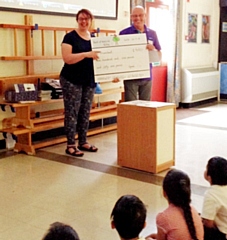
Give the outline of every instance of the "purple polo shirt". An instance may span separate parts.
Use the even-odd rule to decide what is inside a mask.
[[[147,25],[144,25],[144,29],[145,29],[144,33],[145,33],[147,38],[147,42],[149,41],[153,41],[153,44],[158,51],[162,50],[161,49],[161,48],[157,35],[155,31],[150,29],[145,26]],[[137,34],[141,33],[133,26],[135,25],[131,25],[131,26],[127,28],[122,30],[123,31],[120,31],[119,35],[133,34]],[[146,78],[143,80],[151,80],[152,78],[152,71],[150,71],[151,75],[150,78]],[[150,64],[150,70],[152,70],[152,64]]]

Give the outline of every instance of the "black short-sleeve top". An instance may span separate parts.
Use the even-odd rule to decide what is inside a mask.
[[[81,85],[86,86],[95,87],[96,85],[94,81],[94,76],[93,59],[91,58],[86,58],[82,60],[81,61],[74,64],[69,64],[65,63],[61,71],[60,75],[66,79],[67,80],[76,85]],[[78,53],[87,52],[91,51],[91,42],[92,41],[81,38],[75,30],[73,30],[65,35],[62,42],[68,44],[72,46],[72,53]]]

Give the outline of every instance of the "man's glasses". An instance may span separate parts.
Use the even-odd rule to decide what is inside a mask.
[[[132,18],[137,18],[137,17],[141,18],[145,16],[145,14],[141,14],[137,15],[131,15]]]

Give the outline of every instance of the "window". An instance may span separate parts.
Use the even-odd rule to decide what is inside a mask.
[[[168,5],[162,4],[164,3],[159,1],[157,2],[152,3],[150,2],[146,2],[146,16],[147,14],[146,22],[147,26],[152,29],[156,31],[162,50],[162,62],[165,64],[167,62],[168,56],[168,50],[170,46],[169,43],[169,38],[171,35],[171,27],[170,23],[171,19],[169,11]]]

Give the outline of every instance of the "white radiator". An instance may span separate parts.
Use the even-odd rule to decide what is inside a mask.
[[[208,67],[210,68],[197,68],[183,69],[182,88],[182,103],[191,103],[200,101],[217,97],[218,100],[220,100],[220,75],[219,70],[216,69],[212,67]]]

